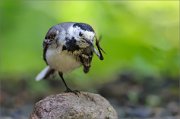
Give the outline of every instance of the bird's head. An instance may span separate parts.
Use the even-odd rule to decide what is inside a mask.
[[[45,40],[45,42],[51,46],[54,46],[52,47],[59,45],[57,46],[62,46],[66,44],[66,42],[73,39],[74,40],[78,41],[85,40],[90,43],[93,44],[94,39],[95,37],[95,33],[93,29],[90,25],[83,23],[72,23],[70,22],[68,23],[69,22],[61,24],[51,27],[46,35]]]
[[[74,23],[73,25],[69,27],[68,32],[71,38],[72,37],[73,37],[78,41],[83,39],[92,43],[93,43],[95,37],[95,33],[93,28],[89,25],[84,23]]]

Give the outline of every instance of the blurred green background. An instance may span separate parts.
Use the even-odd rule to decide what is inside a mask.
[[[61,1],[34,1],[28,0],[24,1],[20,0],[13,1],[9,0],[5,0],[0,2],[0,68],[1,92],[10,92],[10,96],[16,94],[24,89],[28,90],[35,97],[40,94],[48,95],[48,93],[51,89],[47,81],[35,82],[34,77],[46,66],[42,56],[42,42],[49,28],[54,25],[63,22],[71,21],[88,23],[93,27],[99,36],[102,35],[101,45],[106,52],[104,61],[100,61],[95,55],[93,60],[91,69],[88,74],[84,74],[81,68],[65,76],[68,83],[79,89],[89,90],[95,92],[97,87],[100,87],[104,84],[117,79],[118,75],[122,72],[129,71],[136,75],[134,79],[140,82],[147,79],[141,77],[150,76],[155,77],[159,80],[165,80],[161,77],[170,77],[171,80],[178,80],[180,75],[180,63],[179,18],[179,1],[112,1]],[[28,84],[19,83],[21,79]],[[3,95],[1,95],[1,103],[3,103]],[[65,86],[58,86],[63,90]],[[177,92],[178,87],[174,88]]]

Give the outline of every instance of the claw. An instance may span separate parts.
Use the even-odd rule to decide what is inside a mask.
[[[73,93],[78,96],[78,92],[79,93],[81,92],[77,90],[72,90],[69,88],[67,88],[65,92],[68,93]]]

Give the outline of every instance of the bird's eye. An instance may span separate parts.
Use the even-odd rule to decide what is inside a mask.
[[[84,35],[80,32],[79,35],[80,36]]]

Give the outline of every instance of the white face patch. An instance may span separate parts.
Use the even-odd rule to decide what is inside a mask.
[[[78,26],[74,27],[72,26],[68,29],[69,37],[70,38],[74,37],[76,40],[81,40],[82,37],[83,37],[87,40],[88,40],[93,43],[94,37],[95,37],[95,33],[91,31],[83,30],[79,27]],[[80,32],[82,35],[82,36],[80,36]]]
[[[79,38],[79,36],[80,28],[74,28],[72,25],[68,30],[67,34],[68,32],[67,36],[68,35],[67,37],[71,39],[73,37],[78,40]]]
[[[84,36],[88,41],[89,39],[91,43],[92,41],[92,44],[95,36],[95,33],[90,31],[85,31],[83,30],[81,31]]]
[[[65,43],[66,33],[67,32],[63,31],[61,32],[57,31],[58,42],[61,46],[62,45]]]

